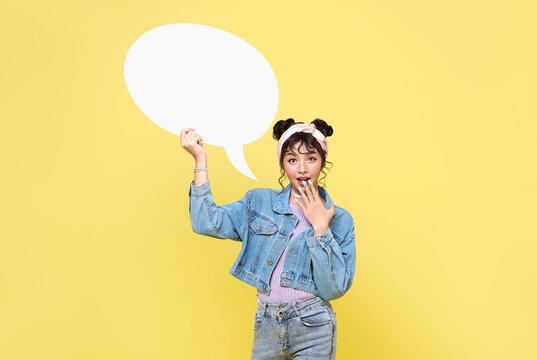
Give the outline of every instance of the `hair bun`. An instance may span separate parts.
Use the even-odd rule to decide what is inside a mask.
[[[273,138],[277,140],[279,140],[285,131],[290,127],[295,124],[295,122],[293,118],[289,118],[286,120],[279,120],[273,127]]]
[[[330,136],[333,134],[333,130],[332,126],[328,125],[325,121],[319,118],[314,119],[311,123],[315,125],[316,129],[320,131],[326,137]]]

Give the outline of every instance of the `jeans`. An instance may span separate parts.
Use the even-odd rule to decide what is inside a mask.
[[[280,303],[266,302],[258,299],[257,311],[255,315],[254,330],[254,337],[251,360],[278,360],[295,359],[308,360],[312,359],[321,360],[335,360],[336,346],[336,316],[329,302],[316,296],[298,302]]]

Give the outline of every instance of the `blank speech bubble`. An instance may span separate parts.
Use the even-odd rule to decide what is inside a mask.
[[[125,83],[135,103],[146,116],[166,131],[179,135],[182,128],[195,127],[206,143],[223,147],[232,164],[243,174],[256,180],[244,159],[243,145],[254,141],[267,131],[275,116],[278,103],[278,89],[276,77],[270,65],[260,52],[244,40],[226,31],[199,24],[180,23],[164,25],[150,30],[134,41],[127,54],[124,65]]]

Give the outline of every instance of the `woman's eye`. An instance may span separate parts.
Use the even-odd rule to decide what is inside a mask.
[[[289,159],[288,162],[293,163],[297,160],[295,159]]]
[[[311,157],[307,160],[314,161],[317,159],[315,157]]]

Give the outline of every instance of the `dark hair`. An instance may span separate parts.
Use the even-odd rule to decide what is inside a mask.
[[[305,145],[306,149],[309,151],[316,149],[322,158],[322,164],[321,171],[323,175],[318,182],[322,182],[322,187],[325,187],[326,172],[325,174],[326,164],[330,165],[329,171],[333,164],[326,160],[326,154],[317,140],[313,136],[312,134],[301,132],[297,132],[289,137],[282,146],[279,162],[281,175],[278,180],[283,190],[284,188],[282,180],[286,177],[283,164],[283,159],[286,152],[294,145],[298,142],[299,143]],[[280,120],[273,126],[273,138],[279,140],[285,131],[295,124],[302,123],[304,122],[295,122],[293,118],[289,118],[286,120]],[[310,123],[315,125],[316,129],[320,131],[325,137],[331,136],[333,133],[333,128],[321,119],[317,118]]]

